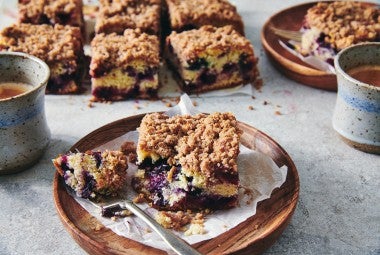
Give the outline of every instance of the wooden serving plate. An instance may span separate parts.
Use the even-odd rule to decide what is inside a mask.
[[[259,202],[256,214],[232,229],[214,238],[194,244],[193,246],[204,254],[260,254],[275,242],[288,224],[296,207],[299,195],[299,177],[295,166],[292,160],[285,150],[270,137],[258,130],[246,124],[239,122],[239,128],[243,130],[242,144],[270,156],[279,166],[287,165],[288,169],[286,181],[280,188],[276,188],[269,199]],[[95,230],[100,223],[77,203],[66,191],[62,178],[56,173],[54,178],[53,189],[55,204],[59,216],[64,226],[78,244],[90,254],[122,254],[126,255],[159,254],[166,254],[166,252],[137,242],[118,235],[104,227],[99,230]],[[143,114],[122,119],[106,125],[92,132],[73,145],[71,150],[87,151],[97,147],[139,127]]]
[[[268,21],[264,25],[261,31],[261,42],[268,57],[275,67],[286,76],[300,83],[313,87],[326,90],[333,91],[337,91],[337,84],[336,75],[325,72],[317,69],[304,62],[289,52],[282,46],[279,43],[280,37],[275,34],[270,28],[272,26],[281,29],[297,31],[301,28],[304,17],[308,9],[313,6],[317,2],[312,2],[294,6],[279,12],[270,17]],[[288,41],[282,38],[283,42]]]

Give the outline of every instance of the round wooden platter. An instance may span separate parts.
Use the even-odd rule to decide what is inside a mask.
[[[203,254],[260,254],[275,242],[288,224],[296,207],[299,195],[299,177],[295,166],[292,160],[285,150],[270,137],[258,130],[246,124],[239,122],[239,126],[243,131],[242,144],[270,156],[278,166],[286,165],[288,169],[286,181],[281,187],[274,190],[270,198],[259,203],[255,214],[234,228],[212,239],[200,242],[192,245]],[[126,255],[153,254],[166,254],[166,252],[137,242],[118,235],[105,227],[97,228],[100,224],[97,220],[81,207],[66,191],[62,178],[56,173],[54,178],[53,189],[55,204],[59,216],[64,226],[78,244],[90,254],[122,254]],[[121,119],[106,125],[92,132],[73,145],[71,150],[85,151],[93,149],[122,135],[129,131],[134,130],[138,127],[144,114]]]
[[[279,39],[286,43],[287,39],[283,39],[277,35],[272,31],[271,26],[277,28],[286,30],[297,31],[301,28],[304,17],[310,7],[316,4],[316,2],[311,2],[291,7],[281,11],[273,15],[269,19],[264,25],[261,31],[261,41],[266,53],[270,60],[278,70],[291,79],[303,84],[313,87],[326,90],[333,91],[337,91],[337,84],[336,75],[325,72],[317,69],[304,62],[294,55],[287,51],[284,47],[279,44]]]

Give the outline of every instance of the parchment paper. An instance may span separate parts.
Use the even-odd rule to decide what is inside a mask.
[[[241,145],[240,147],[241,151],[238,158],[239,177],[241,186],[251,189],[253,192],[253,199],[244,194],[240,190],[239,197],[239,206],[235,208],[226,210],[220,210],[206,216],[206,220],[204,226],[206,233],[201,235],[195,235],[187,236],[180,232],[174,232],[179,236],[191,244],[215,237],[231,229],[256,213],[257,202],[269,198],[272,192],[276,187],[280,187],[285,181],[287,173],[287,166],[278,167],[271,158],[261,153],[249,149]],[[150,231],[148,226],[145,223],[134,216],[113,220],[101,217],[100,208],[87,200],[75,197],[78,203],[86,209],[89,213],[95,217],[105,226],[113,231],[117,234],[153,247],[165,250],[170,254],[172,253],[167,245],[160,238],[155,232]],[[192,105],[191,100],[186,94],[181,96],[181,100],[179,104],[169,110],[167,113],[170,117],[177,114],[196,114],[197,110]],[[138,136],[138,131],[132,131],[95,149],[103,150],[105,149],[114,150],[118,150],[123,142],[128,141],[132,141],[137,142]],[[129,164],[128,173],[128,184],[126,197],[132,200],[137,194],[130,186],[130,180],[137,168],[134,164]],[[154,217],[157,211],[145,204],[140,204],[138,206]]]
[[[314,56],[308,56],[306,57],[301,54],[290,47],[280,40],[279,39],[279,44],[292,54],[299,58],[300,59],[304,62],[318,69],[318,70],[325,71],[325,72],[335,74],[335,67],[326,62]],[[287,42],[294,46],[298,43],[296,42],[291,40]]]

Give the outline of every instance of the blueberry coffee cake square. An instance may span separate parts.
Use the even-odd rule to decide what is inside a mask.
[[[83,32],[84,27],[84,23],[83,14],[82,10],[83,6],[82,0],[18,0],[18,7],[19,13],[18,18],[21,23],[42,24],[49,24],[53,25],[57,24],[75,26],[80,27]]]
[[[258,75],[257,64],[253,48],[249,40],[234,30],[232,26],[227,26],[219,28],[208,26],[204,26],[199,29],[195,29],[179,33],[174,31],[166,38],[166,49],[165,56],[169,65],[172,69],[183,90],[189,93],[197,93],[212,90],[232,87],[243,84],[254,82]]]
[[[53,26],[44,24],[40,25],[28,24],[21,23],[7,27],[0,32],[0,51],[8,51],[23,52],[37,57],[46,62],[50,69],[50,78],[45,92],[55,94],[68,94],[81,92],[81,80],[83,72],[83,62],[84,56],[81,38],[81,30],[77,27],[65,26],[57,24]]]
[[[92,55],[90,67],[90,71],[92,87],[92,94],[97,101],[111,101],[120,100],[128,98],[156,98],[159,85],[158,75],[159,63],[159,42],[157,36],[143,33],[138,29],[126,29],[123,35],[117,35],[116,33],[108,34],[97,34],[91,43]]]
[[[168,13],[169,24],[172,30],[179,32],[200,27],[206,25],[210,25],[218,27],[229,25],[233,26],[235,30],[244,35],[244,27],[242,19],[238,13],[235,6],[231,4],[226,0],[166,0],[166,4]]]
[[[126,155],[119,151],[106,151],[102,152],[96,151],[87,151],[83,153],[79,152],[61,155],[54,159],[53,162],[59,174],[63,177],[65,184],[75,191],[77,196],[90,199],[96,199],[107,196],[116,196],[121,189],[126,186],[127,178],[127,168],[128,168]]]
[[[96,19],[95,30],[96,33],[112,33],[123,34],[124,30],[128,28],[133,29],[138,28],[143,32],[150,34],[160,36],[161,3],[161,0],[100,0],[99,12]]]
[[[239,178],[237,166],[237,159],[239,152],[239,144],[241,133],[237,126],[237,122],[234,116],[230,113],[199,114],[194,116],[186,115],[170,117],[163,113],[154,113],[145,115],[139,128],[139,138],[137,148],[138,164],[138,170],[132,181],[132,187],[138,192],[144,195],[154,208],[166,210],[181,210],[222,209],[236,206],[238,201],[238,192]]]
[[[317,3],[308,10],[304,20],[301,46],[297,48],[303,55],[307,56],[311,55],[333,64],[333,60],[336,54],[341,50],[354,44],[365,42],[380,41],[380,9],[377,5],[362,2],[346,1],[337,1],[335,2],[321,2]]]

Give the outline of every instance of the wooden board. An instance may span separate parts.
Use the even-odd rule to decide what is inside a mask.
[[[204,254],[259,254],[273,244],[287,226],[296,207],[299,194],[299,177],[293,161],[283,148],[268,136],[260,131],[246,124],[239,122],[239,127],[243,130],[242,143],[246,146],[266,154],[272,158],[278,166],[287,165],[288,171],[286,181],[281,187],[274,190],[270,199],[259,202],[256,214],[232,229],[214,238],[192,245]],[[59,216],[64,226],[78,244],[90,254],[121,254],[128,255],[151,254],[166,254],[166,252],[142,244],[118,235],[104,227],[99,230],[95,229],[100,223],[77,203],[66,191],[62,178],[56,173],[54,178],[53,189],[55,204]],[[134,130],[139,126],[144,114],[121,119],[106,125],[92,132],[73,145],[71,150],[85,151],[93,149],[122,135],[129,131]]]
[[[275,67],[286,76],[300,83],[313,87],[326,90],[333,91],[337,91],[337,84],[336,75],[325,72],[317,69],[304,62],[289,52],[282,46],[278,43],[280,38],[270,29],[270,25],[277,28],[286,30],[297,31],[301,28],[304,17],[308,9],[317,3],[313,2],[294,6],[279,12],[270,17],[268,21],[264,25],[261,32],[261,41],[267,55]],[[283,39],[281,40],[285,41],[287,40]]]

